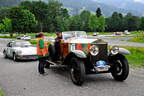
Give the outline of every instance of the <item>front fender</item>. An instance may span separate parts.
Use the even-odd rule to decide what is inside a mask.
[[[119,54],[128,55],[130,54],[130,51],[124,48],[119,48]]]
[[[74,51],[70,51],[78,57],[81,58],[86,58],[87,57],[85,53],[83,51],[79,50],[72,50]]]

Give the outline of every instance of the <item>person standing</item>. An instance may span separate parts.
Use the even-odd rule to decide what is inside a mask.
[[[40,31],[39,36],[37,40],[37,54],[39,61],[38,70],[40,74],[44,74],[45,73],[44,69],[47,63],[46,60],[49,55],[48,48],[47,49],[47,44],[48,43],[44,42],[44,34],[45,33],[41,32]]]
[[[60,44],[62,37],[62,33],[60,32],[58,32],[56,33],[57,37],[55,39],[55,44],[56,56],[55,57],[57,62],[60,58],[60,52],[61,48],[60,50]]]

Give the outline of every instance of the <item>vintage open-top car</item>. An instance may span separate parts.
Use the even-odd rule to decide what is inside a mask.
[[[78,85],[82,85],[84,81],[85,75],[91,74],[104,73],[109,73],[111,72],[115,80],[121,81],[125,80],[128,76],[129,72],[129,67],[128,62],[125,56],[123,55],[127,55],[131,53],[127,50],[123,48],[119,48],[118,46],[114,46],[110,48],[108,47],[108,43],[103,40],[98,38],[96,39],[89,39],[84,31],[71,31],[69,32],[62,32],[62,38],[59,42],[60,45],[58,49],[55,48],[56,41],[54,40],[52,40],[50,45],[49,46],[50,57],[48,61],[50,65],[51,64],[59,64],[66,65],[70,72],[70,75],[72,80],[74,84]],[[56,51],[59,50],[58,52]]]

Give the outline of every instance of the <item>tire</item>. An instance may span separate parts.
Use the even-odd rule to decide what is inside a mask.
[[[55,53],[55,49],[54,45],[49,45],[48,52],[49,50],[50,54],[49,58],[51,61],[55,61],[55,56],[56,58]]]
[[[8,57],[5,51],[3,51],[4,58],[8,58]]]
[[[46,69],[50,69],[50,63],[46,62],[45,67]]]
[[[13,53],[13,60],[16,61],[17,61],[17,57],[15,53]]]
[[[78,60],[78,58],[72,58],[70,62],[70,74],[72,82],[76,85],[81,86],[83,84],[85,75],[85,66],[83,61],[82,60]]]
[[[126,80],[129,74],[129,65],[127,59],[122,55],[118,55],[115,59],[113,63],[114,63],[114,64],[111,69],[111,73],[114,79],[118,81],[122,81]]]

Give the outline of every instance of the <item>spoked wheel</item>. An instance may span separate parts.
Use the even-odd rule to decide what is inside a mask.
[[[114,60],[114,65],[112,67],[112,71],[111,69],[112,76],[113,76],[115,80],[122,81],[126,80],[128,76],[129,72],[129,67],[127,59],[123,56],[121,55],[117,55],[120,57],[116,57],[116,60]]]
[[[71,78],[73,83],[80,86],[81,85],[83,84],[84,80],[85,73],[85,69],[84,62],[81,60],[76,59],[78,58],[72,58],[70,64],[70,72]]]

